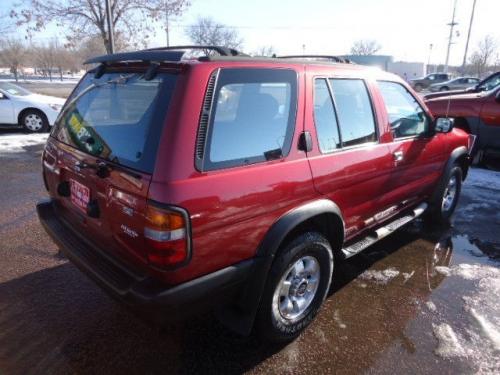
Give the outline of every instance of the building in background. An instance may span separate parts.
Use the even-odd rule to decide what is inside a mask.
[[[357,64],[372,66],[396,74],[402,78],[408,80],[424,76],[426,73],[426,65],[421,62],[406,62],[402,61],[394,62],[393,56],[387,55],[346,55],[345,57]]]

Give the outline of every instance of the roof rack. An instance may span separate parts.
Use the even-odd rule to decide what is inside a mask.
[[[169,47],[162,47],[147,49],[139,51],[119,53],[99,56],[91,58],[85,61],[84,64],[89,64],[96,63],[107,64],[117,62],[131,62],[129,61],[158,62],[164,61],[173,62],[177,62],[181,61],[188,50],[214,51],[221,56],[248,56],[234,49],[217,46],[171,46]],[[210,56],[203,56],[206,58]]]
[[[353,64],[353,62],[349,59],[341,56],[325,55],[288,55],[284,56],[277,56],[277,58],[282,59],[310,59],[325,60],[334,62],[339,63],[346,63]]]

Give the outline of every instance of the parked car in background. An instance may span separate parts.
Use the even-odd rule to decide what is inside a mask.
[[[433,73],[427,75],[424,77],[415,79],[411,79],[409,82],[412,87],[417,91],[421,91],[428,88],[433,84],[437,84],[451,80],[451,75],[447,73]]]
[[[480,151],[479,157],[486,153],[496,153],[500,152],[500,85],[497,84],[496,87],[487,91],[456,94],[449,96],[443,96],[432,98],[424,98],[425,102],[434,116],[449,116],[455,118],[455,126],[462,129],[471,134],[477,136],[476,145],[474,152]]]
[[[461,94],[466,93],[477,93],[485,91],[489,91],[496,88],[496,87],[500,87],[500,72],[496,72],[484,79],[474,86],[468,88],[464,90],[455,90],[426,94],[424,99],[430,99],[439,97],[444,96],[448,96]]]
[[[458,77],[460,78],[455,78],[448,81],[443,82],[439,83],[435,83],[429,86],[429,91],[434,92],[440,91],[461,90],[465,90],[471,87],[475,87],[480,81],[478,78],[470,77]]]
[[[7,82],[0,82],[0,125],[4,125],[24,128],[27,132],[41,132],[48,131],[50,126],[54,124],[57,117],[65,101],[65,99],[50,96],[35,94],[17,85]]]
[[[433,117],[410,87],[395,75],[357,65],[300,58],[255,58],[221,47],[195,47],[201,51],[214,51],[195,59],[184,57],[193,47],[173,47],[97,57],[87,61],[98,65],[84,76],[63,109],[42,154],[43,180],[51,198],[36,205],[40,221],[68,258],[111,295],[167,324],[213,307],[222,322],[242,334],[249,334],[254,327],[265,340],[284,341],[293,339],[312,322],[327,295],[336,273],[333,262],[352,257],[424,213],[435,222],[448,222],[456,206],[469,165],[470,135],[454,128],[451,119]]]

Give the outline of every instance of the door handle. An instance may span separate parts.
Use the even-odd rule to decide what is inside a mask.
[[[395,162],[399,162],[403,161],[404,158],[403,153],[402,151],[397,151],[393,153],[394,158]]]

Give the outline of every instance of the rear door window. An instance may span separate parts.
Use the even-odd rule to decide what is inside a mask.
[[[326,153],[331,152],[340,147],[340,140],[338,126],[335,112],[329,87],[326,79],[315,79],[314,102],[314,118],[319,145],[319,147],[322,153]]]
[[[337,113],[342,143],[342,147],[349,147],[369,143],[376,142],[377,138],[374,114],[366,85],[362,79],[329,79],[332,89],[335,106]]]
[[[225,168],[261,162],[279,158],[287,155],[290,149],[295,121],[297,101],[297,76],[294,71],[283,69],[224,69],[219,72],[211,113],[211,121],[208,128],[207,147],[204,153],[203,170]]]

